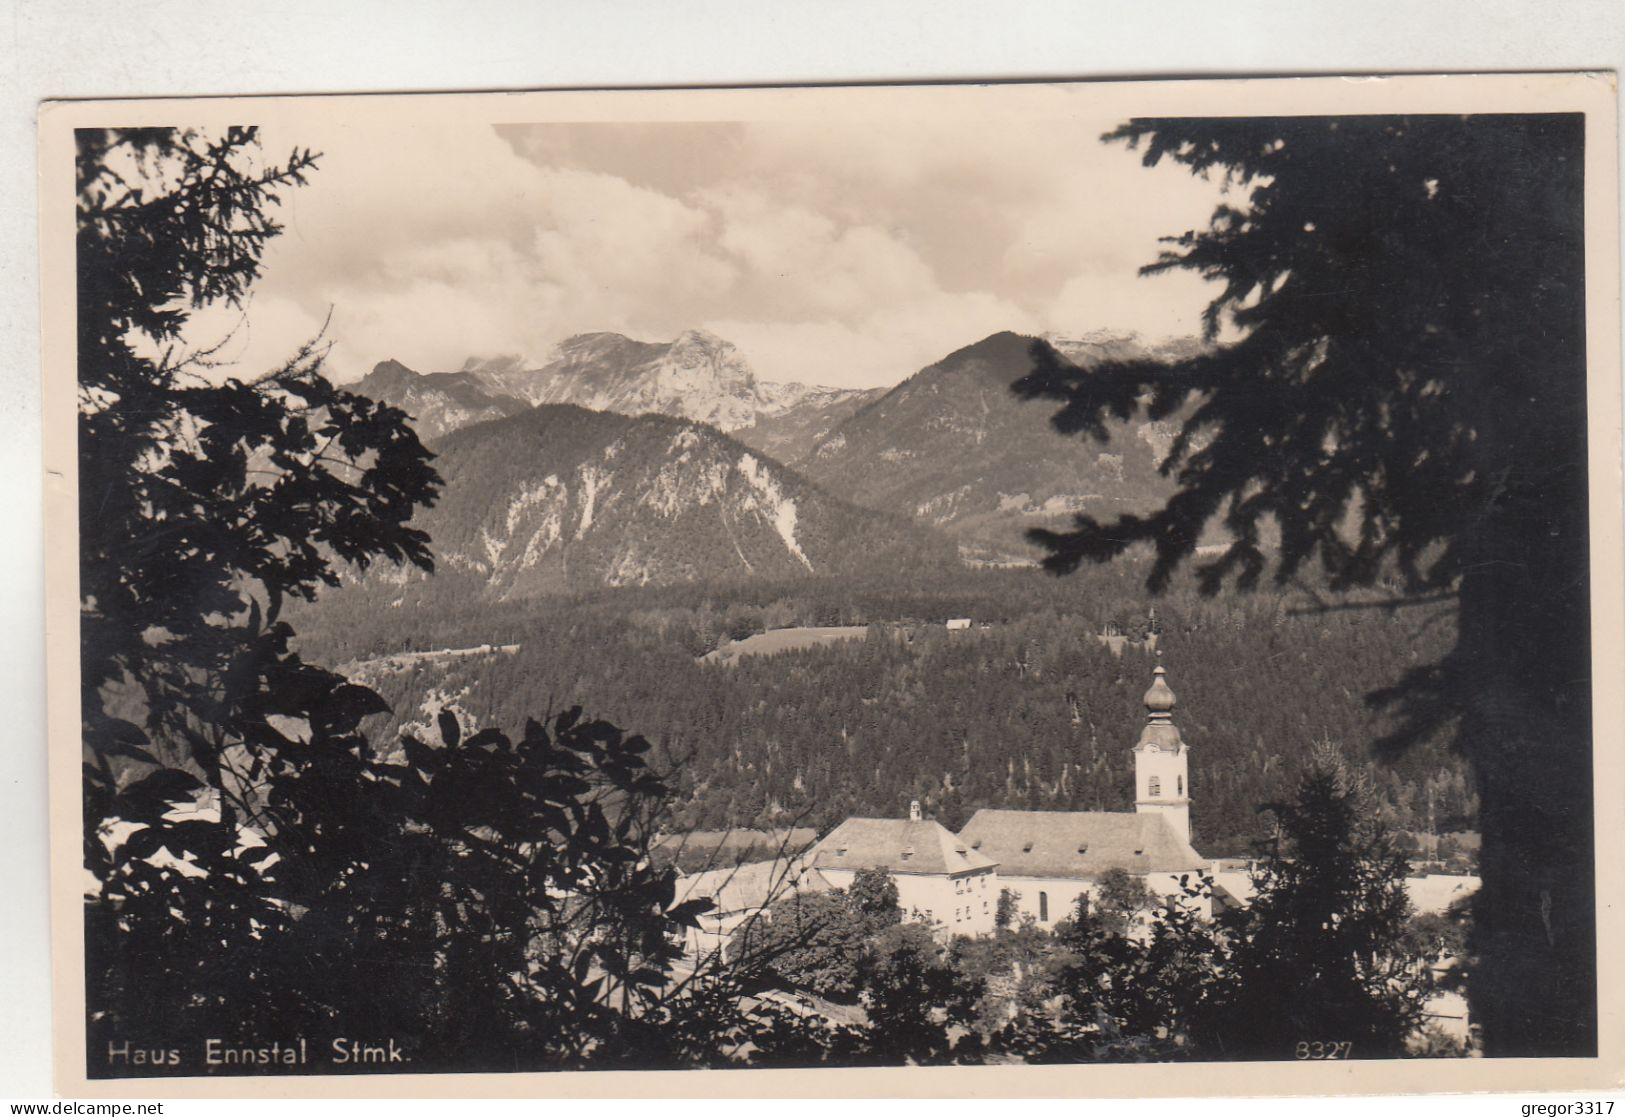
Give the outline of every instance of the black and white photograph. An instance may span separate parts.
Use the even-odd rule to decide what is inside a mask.
[[[1383,1064],[1387,1082],[1423,1083],[1442,1059],[1608,1080],[1597,883],[1617,849],[1618,764],[1600,779],[1620,668],[1596,659],[1598,595],[1618,595],[1617,480],[1619,381],[1613,210],[1617,153],[1612,86],[1578,74],[1520,78],[760,89],[59,104],[42,115],[47,359],[47,465],[74,479],[51,524],[53,824],[58,990],[76,1078],[98,1081],[677,1071],[1076,1067],[1077,1081],[1119,1066]]]

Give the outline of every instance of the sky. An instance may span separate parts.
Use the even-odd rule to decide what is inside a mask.
[[[1212,289],[1185,271],[1140,278],[1138,268],[1156,257],[1159,237],[1205,225],[1221,190],[1171,163],[1148,169],[1124,144],[1099,141],[1117,119],[1030,119],[975,125],[952,121],[789,121],[730,123],[421,124],[396,116],[387,129],[338,119],[262,134],[266,160],[281,160],[295,144],[322,153],[308,185],[285,192],[278,216],[287,231],[270,244],[246,317],[218,310],[201,315],[188,336],[198,344],[231,334],[222,354],[246,375],[271,367],[326,325],[331,377],[347,383],[390,357],[422,372],[458,369],[469,359],[517,354],[540,366],[555,343],[574,334],[609,330],[647,341],[667,341],[686,329],[706,329],[736,344],[759,378],[854,388],[893,384],[957,348],[1000,330],[1074,335],[1104,329],[1156,339],[1194,334]]]

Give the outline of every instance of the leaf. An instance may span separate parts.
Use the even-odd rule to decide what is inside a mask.
[[[457,747],[461,738],[461,730],[455,714],[449,708],[442,708],[438,715],[438,724],[445,747],[449,749]]]
[[[492,747],[505,751],[510,751],[510,743],[505,734],[494,728],[488,728],[479,731],[467,740],[464,745],[465,749],[480,749]]]
[[[351,683],[346,683],[338,686],[322,699],[316,711],[324,730],[329,733],[347,733],[354,730],[362,718],[373,714],[389,712],[390,707],[379,694],[367,687]]]
[[[173,804],[190,801],[194,792],[203,786],[200,781],[189,773],[179,769],[165,768],[148,775],[122,792],[119,797],[120,802],[137,808],[140,813],[137,818],[149,814],[159,807],[158,814],[166,813]]]
[[[403,733],[399,739],[409,767],[425,774],[431,774],[438,771],[443,763],[443,758],[439,751],[423,743],[413,734]]]
[[[132,749],[144,755],[150,740],[147,734],[138,726],[124,719],[103,716],[95,718],[86,733],[86,742],[98,751],[114,755],[129,755]]]

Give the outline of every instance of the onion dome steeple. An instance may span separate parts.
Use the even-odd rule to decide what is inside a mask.
[[[1136,775],[1136,813],[1161,815],[1181,841],[1188,844],[1190,839],[1188,768],[1188,750],[1172,717],[1177,700],[1166,680],[1166,672],[1159,662],[1154,671],[1154,679],[1144,698],[1148,717],[1134,751]]]
[[[1176,696],[1166,681],[1166,670],[1159,662],[1154,671],[1154,681],[1143,697],[1148,716],[1147,723],[1141,734],[1139,747],[1152,747],[1172,751],[1180,749],[1183,745],[1178,729],[1173,723],[1172,714],[1177,702]]]
[[[1176,696],[1166,682],[1166,670],[1159,662],[1154,671],[1154,681],[1143,698],[1151,721],[1170,721],[1172,712],[1177,702]]]

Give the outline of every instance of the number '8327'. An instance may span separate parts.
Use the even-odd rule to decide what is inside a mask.
[[[1352,1041],[1299,1041],[1296,1045],[1294,1051],[1295,1058],[1301,1060],[1328,1060],[1349,1058],[1352,1050]]]

